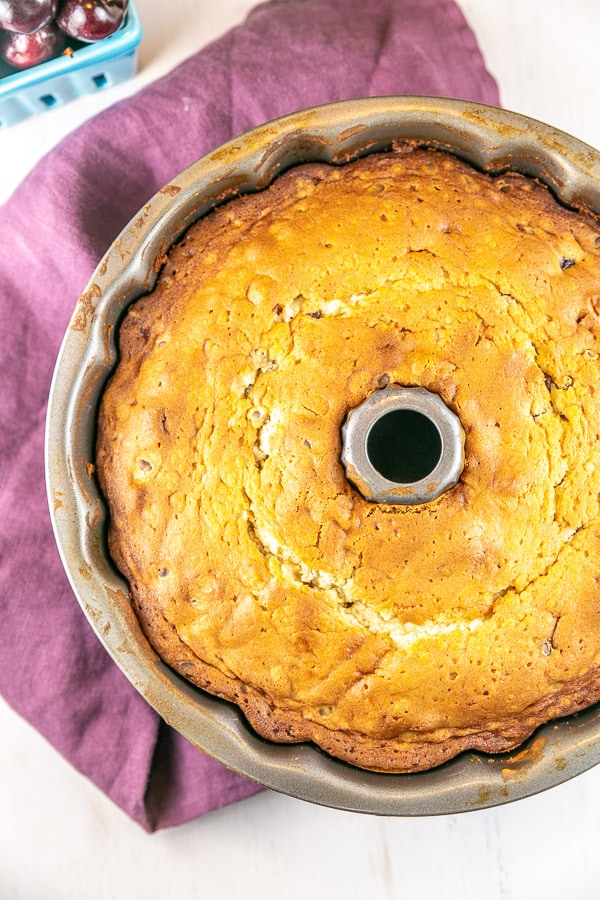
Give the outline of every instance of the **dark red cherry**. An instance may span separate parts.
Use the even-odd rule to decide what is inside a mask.
[[[32,34],[22,34],[5,31],[0,36],[0,55],[5,62],[18,69],[26,69],[48,60],[61,53],[67,41],[64,35],[53,23],[43,26]]]
[[[75,39],[85,42],[92,42],[104,39],[117,31],[123,21],[129,0],[66,0],[61,6],[57,18],[57,23],[66,34]]]
[[[56,13],[58,0],[0,0],[0,28],[13,32],[25,34],[30,34],[51,21]]]

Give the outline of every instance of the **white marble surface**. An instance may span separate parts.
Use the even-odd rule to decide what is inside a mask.
[[[371,897],[386,900],[452,900],[524,898],[595,900],[600,896],[600,767],[544,794],[497,809],[435,819],[384,819],[324,809],[268,792],[174,830],[147,836],[0,701],[0,900],[112,900],[116,898],[251,898],[297,900],[308,895],[331,900]],[[504,106],[552,123],[599,147],[597,42],[600,31],[600,3],[595,0],[460,0],[500,86]],[[136,0],[145,31],[139,76],[125,85],[27,121],[0,134],[0,201],[6,198],[39,157],[78,124],[101,109],[168,71],[173,65],[242,19],[254,0]]]

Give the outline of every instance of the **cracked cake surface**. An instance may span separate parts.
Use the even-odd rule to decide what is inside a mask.
[[[101,403],[97,451],[98,475],[109,506],[110,552],[131,585],[133,604],[147,636],[160,655],[191,682],[238,704],[259,734],[276,741],[311,740],[336,757],[365,768],[402,773],[430,768],[468,748],[494,752],[514,748],[544,722],[588,706],[600,699],[600,379],[599,374],[600,230],[593,216],[559,206],[545,186],[513,172],[491,177],[443,152],[405,147],[340,166],[309,164],[292,169],[263,191],[230,201],[192,226],[170,253],[153,292],[132,305],[120,329],[120,360]],[[458,484],[436,500],[413,507],[368,503],[347,480],[340,459],[340,429],[348,412],[387,384],[421,386],[438,394],[460,419],[465,433],[465,466]]]

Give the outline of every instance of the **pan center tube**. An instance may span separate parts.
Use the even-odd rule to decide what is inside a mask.
[[[363,403],[349,412],[342,427],[342,447],[341,460],[348,479],[365,499],[377,503],[411,505],[429,502],[458,483],[464,466],[464,431],[457,415],[447,406],[439,395],[421,387],[390,385],[372,393]]]

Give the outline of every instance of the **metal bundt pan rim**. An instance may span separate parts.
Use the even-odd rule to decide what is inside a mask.
[[[46,480],[53,527],[62,561],[78,601],[102,644],[128,679],[165,720],[198,747],[233,770],[276,791],[330,807],[383,815],[414,816],[454,813],[495,806],[526,797],[566,781],[600,763],[600,705],[543,726],[514,753],[490,755],[466,752],[435,769],[415,774],[382,774],[365,771],[331,758],[311,744],[281,745],[264,741],[252,731],[237,708],[194,687],[165,665],[146,641],[130,605],[127,584],[109,559],[106,543],[106,510],[93,471],[96,414],[99,398],[116,359],[115,331],[127,305],[152,289],[163,254],[195,219],[236,193],[259,190],[285,169],[305,161],[341,162],[391,146],[396,141],[411,140],[450,151],[486,171],[514,170],[542,179],[567,206],[586,207],[600,215],[600,153],[557,129],[520,115],[469,101],[416,97],[387,97],[340,102],[299,112],[261,126],[233,140],[199,160],[159,191],[140,211],[109,248],[77,304],[58,357],[49,399],[46,434]]]

